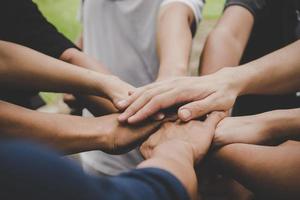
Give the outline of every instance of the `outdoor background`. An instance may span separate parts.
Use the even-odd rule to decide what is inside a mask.
[[[80,0],[32,0],[37,3],[40,9],[49,21],[55,25],[61,33],[62,32],[66,36],[73,41],[76,41],[80,33],[82,28],[79,20]],[[222,12],[225,0],[206,0],[206,4],[204,10],[204,19],[201,23],[199,27],[198,31],[194,40],[193,48],[191,58],[190,68],[192,74],[196,74],[199,61],[199,57],[205,40],[207,35],[211,30],[214,26]],[[41,93],[42,97],[46,100],[48,104],[56,104],[61,96],[47,93]]]

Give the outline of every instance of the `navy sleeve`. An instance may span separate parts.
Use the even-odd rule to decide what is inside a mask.
[[[188,200],[189,198],[186,191],[178,180],[166,171],[152,168],[134,170],[115,177],[107,178],[98,178],[86,175],[78,166],[66,159],[61,158],[56,154],[34,144],[15,141],[2,141],[0,144],[0,183],[1,187],[0,194],[0,199],[9,199],[13,200],[17,199],[46,200],[65,200],[69,199],[76,200],[162,200]]]
[[[22,45],[28,47],[45,54],[55,58],[59,58],[64,51],[69,48],[77,48],[74,44],[63,35],[50,23],[46,19],[39,10],[36,4],[30,0],[2,0],[0,8],[0,40],[8,41]]]
[[[268,3],[267,0],[227,0],[225,4],[225,9],[229,7],[230,6],[237,5],[245,8],[250,11],[252,15],[256,18],[260,17],[262,15],[267,4]]]
[[[189,197],[186,191],[180,182],[174,176],[167,172],[163,170],[154,168],[146,168],[144,169],[137,169],[127,173],[122,174],[119,176],[109,179],[110,184],[110,193],[116,192],[121,194],[118,199],[127,200],[129,199],[134,200],[185,200],[189,200]],[[109,196],[105,199],[111,199]]]

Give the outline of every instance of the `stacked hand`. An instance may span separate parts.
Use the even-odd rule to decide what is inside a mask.
[[[154,83],[138,89],[129,97],[123,101],[119,101],[116,105],[119,109],[126,109],[118,119],[122,122],[126,121],[132,124],[139,122],[158,112],[163,109],[180,104],[186,104],[179,108],[178,113],[179,118],[183,121],[188,121],[199,117],[214,111],[226,111],[232,108],[242,86],[236,83],[234,75],[230,69],[225,69],[211,75],[200,77],[182,77]]]
[[[135,88],[134,87],[118,78],[118,77],[110,75],[105,75],[105,77],[103,81],[105,82],[105,86],[102,88],[101,89],[106,97],[110,99],[114,104],[118,104],[121,100],[128,98],[129,94],[135,90]]]
[[[103,117],[97,118],[88,118],[86,125],[84,129],[85,131],[90,130],[91,134],[89,135],[99,136],[97,140],[100,140],[96,143],[100,145],[94,149],[100,148],[101,150],[107,153],[114,154],[119,154],[126,153],[135,148],[145,140],[154,132],[160,127],[163,122],[162,121],[144,122],[138,125],[133,126],[129,126],[125,124],[120,124],[117,119],[118,114],[110,114],[112,115],[107,115]]]
[[[172,154],[173,149],[179,148],[179,146],[187,148],[193,156],[193,162],[200,161],[208,151],[214,136],[215,129],[219,121],[223,119],[226,115],[222,112],[215,112],[210,114],[204,122],[198,121],[191,121],[187,123],[182,123],[178,122],[174,123],[166,123],[155,133],[149,137],[149,138],[140,148],[142,153],[145,158],[151,158],[155,154]]]
[[[281,126],[282,120],[278,119],[277,115],[277,111],[268,112],[256,115],[249,116],[235,117],[229,117],[222,120],[217,126],[214,138],[214,146],[222,146],[234,143],[242,143],[262,145],[266,145],[275,144],[280,141],[280,134],[277,134],[277,126]]]

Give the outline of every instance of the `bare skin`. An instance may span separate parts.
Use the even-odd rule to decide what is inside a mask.
[[[157,80],[165,80],[174,77],[187,75],[189,59],[192,42],[192,35],[190,27],[195,18],[194,14],[191,8],[182,3],[174,2],[162,7],[158,15],[157,32],[157,49],[160,60],[160,65]],[[96,60],[75,49],[68,49],[61,55],[61,59],[67,62],[86,68],[105,74],[111,74],[105,66]],[[80,101],[76,105],[82,107],[86,107],[93,115],[98,116],[118,112],[115,106],[105,99],[93,96],[76,95],[76,99]],[[74,100],[69,95],[66,100],[74,105]],[[82,41],[79,45],[83,46]],[[81,36],[81,42],[83,36]]]
[[[197,181],[194,169],[194,165],[204,158],[209,148],[212,141],[215,128],[217,124],[226,114],[215,112],[208,116],[208,117],[204,122],[194,121],[185,124],[179,123],[167,123],[147,140],[141,147],[141,151],[145,158],[149,159],[139,166],[145,166],[145,162],[149,166],[159,166],[163,169],[167,169],[181,181],[186,188],[192,198],[193,199],[197,199]],[[174,162],[165,162],[170,160]],[[154,159],[158,157],[161,159]]]
[[[299,74],[300,72],[298,50],[300,47],[300,40],[290,45],[252,62],[238,67],[225,68],[211,75],[199,77],[186,77],[154,83],[144,87],[139,88],[136,92],[125,100],[119,107],[123,107],[125,111],[119,118],[120,121],[126,121],[133,124],[142,121],[160,110],[166,108],[179,104],[185,104],[178,109],[179,118],[183,121],[188,121],[213,111],[218,110],[228,111],[232,107],[236,99],[239,95],[250,94],[284,94],[299,91],[300,83]],[[265,74],[270,74],[266,78]]]
[[[202,55],[200,61],[200,75],[205,75],[214,73],[222,68],[227,67],[238,66],[241,58],[250,36],[253,26],[254,22],[254,18],[252,14],[248,10],[241,6],[229,6],[224,12],[216,26],[209,35],[205,43]]]
[[[299,157],[300,147],[300,142],[289,141],[279,146],[262,146],[246,144],[232,144],[224,146],[213,154],[212,158],[219,169],[227,175],[231,176],[244,185],[254,193],[256,197],[263,199],[285,199],[292,200],[299,199],[300,195],[299,190],[300,179],[299,175],[300,163]]]
[[[169,4],[162,7],[159,13],[158,19],[157,32],[157,50],[160,61],[160,65],[157,80],[163,80],[168,79],[172,77],[183,76],[187,75],[188,71],[188,67],[190,54],[192,43],[192,33],[190,27],[195,19],[194,13],[190,7],[182,3],[178,2],[174,2]]]
[[[1,137],[10,138],[21,138],[35,140],[58,149],[67,154],[93,150],[100,150],[112,154],[119,154],[127,152],[135,148],[152,133],[158,129],[162,122],[148,122],[135,126],[130,126],[119,124],[117,120],[118,114],[113,114],[96,118],[86,118],[66,115],[42,113],[20,107],[15,105],[0,101],[0,107],[1,113],[5,113],[5,115],[1,115],[0,124]]]
[[[1,113],[6,113],[0,118],[2,136],[10,138],[23,138],[34,139],[58,148],[67,153],[72,153],[91,150],[101,150],[112,153],[121,153],[126,152],[135,147],[141,141],[158,128],[161,122],[151,122],[132,127],[125,125],[121,125],[117,120],[118,114],[106,116],[101,118],[89,119],[78,117],[41,113],[30,110],[1,101],[0,104]],[[1,84],[3,89],[13,89],[22,91],[32,90],[36,91],[40,90],[45,91],[68,92],[77,94],[98,95],[102,94],[106,97],[114,98],[121,95],[132,87],[115,77],[80,68],[49,57],[24,47],[6,42],[0,42],[0,68]]]
[[[216,130],[214,138],[214,146],[221,146],[233,143],[242,143],[262,145],[278,144],[284,141],[289,140],[299,140],[300,120],[300,109],[291,109],[289,110],[280,110],[272,111],[256,115],[251,116],[235,117],[230,117],[226,118],[219,123]]]
[[[0,73],[1,77],[0,82],[3,89],[25,91],[39,90],[55,92],[67,92],[75,94],[87,94],[100,96],[108,98],[113,101],[118,101],[118,99],[123,98],[128,95],[128,91],[134,88],[116,77],[109,75],[105,75],[89,70],[77,67],[44,55],[30,49],[14,44],[6,42],[0,42],[0,56],[1,60],[0,65]],[[19,88],[21,84],[23,88]]]

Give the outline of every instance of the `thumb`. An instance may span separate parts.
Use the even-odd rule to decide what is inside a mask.
[[[208,116],[204,123],[211,128],[215,129],[220,121],[226,117],[226,112],[222,111],[215,111],[210,114]]]
[[[178,115],[181,120],[185,122],[198,118],[212,111],[216,110],[215,99],[215,97],[213,96],[208,96],[207,98],[189,103],[179,108]]]

